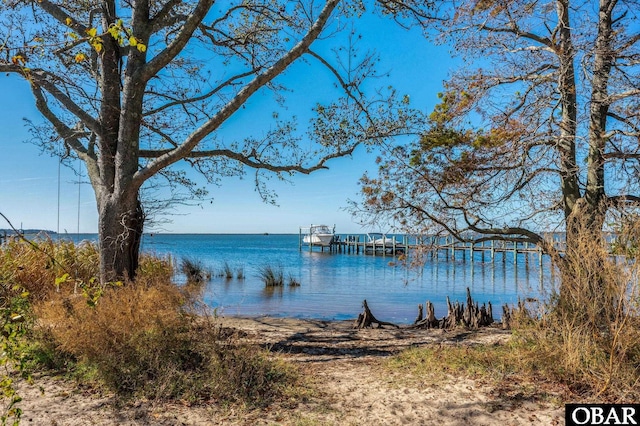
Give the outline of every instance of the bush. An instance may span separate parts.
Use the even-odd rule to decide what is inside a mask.
[[[523,328],[523,336],[537,343],[543,356],[547,356],[557,369],[562,371],[571,386],[588,396],[598,399],[606,398],[611,400],[640,398],[640,295],[640,264],[624,257],[619,263],[610,255],[607,243],[591,238],[586,231],[573,249],[565,254],[565,261],[558,290],[547,306],[541,320],[531,327]]]
[[[37,324],[29,329],[21,326],[30,340],[19,348],[29,350],[14,356],[34,368],[52,368],[65,370],[79,379],[92,382],[97,380],[122,398],[178,399],[192,401],[217,400],[261,405],[267,404],[280,395],[296,380],[290,368],[271,359],[266,350],[241,344],[236,335],[220,328],[202,307],[200,300],[202,286],[178,286],[171,281],[173,274],[170,259],[160,259],[145,255],[141,257],[136,281],[101,285],[96,278],[98,271],[98,250],[91,244],[56,243],[47,240],[37,243],[37,249],[24,242],[13,242],[0,249],[0,279],[3,301],[14,300],[2,309],[15,324]],[[16,319],[16,305],[19,301],[22,310],[36,316],[33,322]],[[20,414],[18,409],[12,405],[12,413]]]
[[[4,368],[0,378],[0,393],[2,397],[2,405],[0,409],[0,424],[5,425],[9,421],[13,424],[18,424],[22,415],[22,411],[19,406],[21,399],[14,386],[9,371],[14,370],[24,376],[25,370],[25,348],[23,342],[23,337],[28,330],[30,321],[30,314],[28,302],[28,293],[18,286],[12,285],[4,281],[0,281],[0,366]]]
[[[48,326],[48,332],[54,337],[60,351],[70,354],[84,364],[95,366],[102,381],[122,397],[140,396],[155,399],[176,399],[200,400],[212,398],[261,404],[275,397],[281,381],[288,376],[260,350],[239,345],[232,335],[225,335],[210,319],[194,316],[185,310],[185,295],[178,287],[170,284],[143,287],[131,282],[122,287],[111,289],[103,295],[95,306],[90,306],[82,297],[67,297],[41,304],[37,310],[38,315]]]
[[[87,242],[77,245],[67,241],[55,242],[51,239],[37,240],[31,244],[22,240],[12,240],[0,250],[0,281],[20,287],[29,292],[31,300],[42,300],[47,298],[51,292],[58,290],[56,282],[60,283],[60,278],[66,274],[72,279],[74,286],[80,283],[88,283],[92,278],[97,276],[99,271],[99,253],[96,245]]]
[[[517,333],[524,345],[534,345],[536,349],[537,367],[564,384],[584,400],[603,401],[630,401],[640,399],[640,287],[640,265],[628,258],[617,259],[610,254],[609,244],[584,231],[576,245],[565,254],[557,290],[553,291],[550,299],[539,314],[537,321],[522,321]]]
[[[286,367],[271,360],[265,350],[240,344],[236,336],[215,325],[215,320],[207,315],[199,301],[201,287],[188,286],[180,287],[171,282],[172,271],[169,260],[142,256],[136,282],[113,283],[102,287],[93,277],[83,281],[67,273],[64,279],[58,278],[58,291],[43,292],[34,305],[34,312],[38,320],[38,327],[31,332],[31,360],[42,367],[57,368],[72,367],[75,372],[90,372],[89,379],[97,379],[121,398],[141,397],[153,399],[182,399],[197,401],[212,399],[262,405],[270,402],[284,390],[294,377]],[[30,274],[37,274],[35,266]]]

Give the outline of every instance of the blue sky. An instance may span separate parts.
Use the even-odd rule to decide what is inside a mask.
[[[352,157],[333,160],[328,165],[330,170],[323,170],[309,176],[297,175],[292,178],[292,184],[272,180],[270,187],[278,193],[277,206],[263,203],[254,187],[251,173],[244,179],[226,179],[221,186],[208,186],[212,202],[207,201],[189,206],[176,206],[173,214],[165,217],[171,221],[161,226],[163,232],[182,233],[297,233],[300,226],[322,223],[335,226],[338,233],[355,233],[371,230],[360,226],[345,209],[348,199],[358,199],[358,179],[366,171],[375,172],[374,156],[361,147]],[[97,232],[97,213],[93,192],[89,184],[67,167],[59,168],[58,159],[42,153],[38,147],[27,142],[29,134],[23,119],[39,123],[43,121],[33,104],[33,99],[26,83],[15,77],[0,75],[0,130],[0,211],[19,227],[49,229],[54,231],[90,233]],[[369,16],[358,21],[356,31],[362,34],[362,45],[375,47],[381,56],[380,71],[390,71],[390,78],[380,81],[381,86],[393,85],[402,94],[410,95],[414,107],[430,111],[437,101],[436,95],[454,64],[446,47],[435,46],[424,39],[419,29],[403,30],[388,19]],[[253,101],[248,107],[247,112],[260,107],[260,102]],[[322,87],[312,88],[308,92],[312,98],[315,90],[321,97]],[[285,78],[293,80],[299,77],[290,73]],[[271,111],[261,111],[268,118]],[[0,223],[0,228],[8,227],[7,223]],[[301,119],[301,127],[306,123]]]

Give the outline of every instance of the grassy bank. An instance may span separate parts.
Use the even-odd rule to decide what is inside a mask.
[[[205,307],[200,304],[200,287],[198,281],[182,287],[172,283],[173,272],[169,261],[148,256],[142,256],[138,277],[135,282],[118,282],[100,285],[96,278],[98,271],[98,254],[95,245],[42,241],[35,247],[24,242],[12,242],[0,249],[0,287],[4,328],[3,339],[4,357],[2,362],[26,377],[35,372],[49,371],[113,393],[122,402],[136,398],[155,400],[178,400],[193,403],[212,402],[238,404],[246,406],[265,406],[294,394],[300,377],[291,365],[274,358],[264,349],[242,343],[236,334],[220,327]],[[3,381],[5,400],[4,422],[20,419],[19,396],[14,394],[10,374]]]

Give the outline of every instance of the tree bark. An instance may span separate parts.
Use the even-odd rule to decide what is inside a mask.
[[[144,216],[141,204],[138,199],[136,194],[121,197],[111,194],[99,199],[99,235],[100,257],[100,279],[103,284],[123,279],[134,280],[138,264],[140,246],[144,222]]]

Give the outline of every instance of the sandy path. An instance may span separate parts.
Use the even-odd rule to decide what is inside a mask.
[[[223,325],[244,331],[247,339],[270,347],[295,364],[311,377],[315,391],[313,399],[294,408],[276,406],[265,410],[237,411],[215,407],[189,407],[177,404],[155,405],[143,402],[121,409],[114,408],[111,398],[49,378],[37,378],[34,387],[22,383],[20,391],[24,398],[22,424],[63,426],[98,425],[156,426],[161,425],[403,425],[517,425],[525,424],[546,425],[563,424],[564,408],[541,403],[508,399],[490,394],[485,386],[471,379],[451,377],[448,381],[436,384],[405,377],[398,370],[390,373],[380,368],[380,363],[389,356],[407,347],[433,344],[492,343],[507,340],[508,335],[498,330],[486,330],[474,333],[419,330],[351,330],[351,322],[331,322],[265,318],[253,319],[221,318]]]

